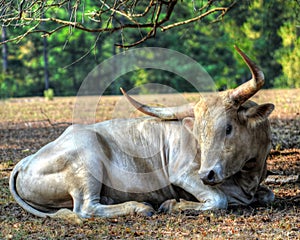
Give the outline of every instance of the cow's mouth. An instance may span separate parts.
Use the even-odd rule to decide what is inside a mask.
[[[217,186],[222,184],[224,181],[212,182],[207,182],[202,180],[205,185],[213,186]]]

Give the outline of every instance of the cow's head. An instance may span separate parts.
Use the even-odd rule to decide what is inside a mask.
[[[252,96],[261,88],[264,83],[264,76],[262,72],[239,48],[235,47],[238,52],[248,66],[252,74],[252,79],[236,88],[232,90],[228,90],[217,94],[211,98],[201,98],[199,102],[195,104],[190,104],[179,107],[168,108],[150,107],[140,103],[129,96],[121,89],[123,93],[134,106],[140,111],[146,114],[168,120],[177,119],[182,119],[183,125],[194,135],[197,140],[201,150],[201,166],[198,174],[205,184],[213,185],[220,184],[226,179],[241,170],[247,171],[263,169],[263,165],[270,150],[270,128],[267,118],[274,109],[274,104],[266,104],[258,105],[251,101],[246,101]]]

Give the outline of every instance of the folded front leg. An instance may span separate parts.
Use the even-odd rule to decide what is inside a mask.
[[[197,168],[193,169],[191,167],[191,171],[187,171],[183,174],[176,178],[171,179],[173,184],[179,187],[190,194],[194,196],[198,201],[188,201],[192,199],[185,198],[187,199],[182,199],[178,202],[174,199],[168,200],[161,204],[160,209],[161,212],[169,212],[189,209],[196,210],[222,209],[227,208],[228,204],[227,197],[222,190],[217,187],[206,185],[203,183],[198,174]]]
[[[173,212],[187,210],[192,209],[196,210],[200,210],[203,204],[203,203],[191,201],[187,201],[183,199],[180,199],[179,203],[176,199],[171,199],[162,203],[158,210],[158,212],[170,213]]]
[[[114,217],[126,215],[131,214],[136,214],[146,216],[151,216],[153,215],[155,211],[154,210],[150,204],[142,203],[134,201],[131,201],[122,203],[118,204],[110,205],[105,205],[98,203],[90,203],[81,209],[78,213],[81,216],[85,218],[92,217]]]
[[[223,209],[227,208],[227,200],[225,195],[222,194],[218,197],[216,197],[212,200],[208,199],[197,202],[193,201],[188,201],[184,199],[180,199],[180,202],[175,199],[171,199],[166,201],[162,203],[158,210],[160,212],[169,213],[178,211],[189,210],[200,210],[219,209]]]

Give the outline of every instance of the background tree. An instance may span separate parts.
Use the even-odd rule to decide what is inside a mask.
[[[29,34],[40,32],[46,35],[51,35],[66,28],[78,29],[82,31],[97,33],[112,32],[121,31],[122,37],[122,42],[116,44],[121,47],[129,47],[137,45],[155,36],[159,29],[163,31],[213,16],[213,21],[219,21],[236,3],[236,1],[215,1],[217,0],[202,1],[196,6],[194,1],[192,1],[195,16],[187,15],[184,20],[172,17],[175,7],[179,2],[176,0],[151,0],[147,2],[139,0],[110,1],[102,0],[97,1],[89,0],[83,2],[79,0],[74,1],[68,0],[46,1],[27,1],[23,0],[19,2],[13,1],[2,1],[2,7],[1,11],[0,22],[7,26],[30,26],[22,35],[21,33],[8,41],[20,40]],[[141,33],[135,42],[127,44],[124,31],[128,29],[136,29]],[[46,22],[53,25],[47,30],[39,29],[39,25]]]
[[[235,86],[249,79],[249,72],[233,49],[234,43],[240,47],[263,68],[266,76],[266,87],[299,87],[299,20],[300,4],[298,0],[284,1],[253,0],[241,1],[222,0],[176,1],[172,0],[166,1],[155,0],[147,1],[130,0],[120,1],[95,1],[91,0],[81,1],[60,0],[52,1],[38,1],[1,1],[0,8],[0,23],[6,28],[7,34],[6,40],[2,40],[2,49],[6,46],[8,50],[8,66],[6,74],[0,74],[0,97],[42,95],[44,87],[43,38],[47,38],[47,44],[49,67],[50,87],[55,89],[55,95],[74,95],[89,72],[100,63],[111,56],[124,50],[128,47],[139,46],[143,47],[152,46],[168,48],[181,52],[193,58],[201,64],[215,80],[217,88],[224,89]],[[130,87],[138,86],[142,83],[156,82],[169,85],[180,91],[195,91],[192,87],[178,77],[166,72],[148,69],[142,72],[130,73],[122,78],[107,90],[107,94],[119,94],[118,87],[125,84]]]

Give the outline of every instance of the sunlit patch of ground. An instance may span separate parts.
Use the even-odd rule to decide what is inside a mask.
[[[61,220],[45,219],[37,218],[26,212],[13,200],[8,189],[8,180],[10,172],[15,164],[26,156],[37,151],[42,146],[58,137],[73,121],[73,106],[76,101],[73,97],[62,98],[58,97],[53,101],[46,101],[42,98],[32,98],[10,99],[0,102],[0,221],[0,239],[129,239],[204,239],[300,239],[300,183],[295,179],[289,182],[271,182],[267,184],[274,192],[276,196],[275,202],[269,206],[252,206],[231,208],[227,210],[209,211],[202,212],[196,211],[187,211],[176,214],[157,214],[151,217],[128,216],[108,219],[89,219],[79,226]],[[270,118],[273,136],[272,144],[273,148],[268,159],[269,174],[285,178],[291,176],[299,176],[300,172],[300,89],[293,90],[262,90],[252,99],[260,103],[272,102],[277,106]],[[94,121],[102,121],[117,116],[133,117],[137,113],[115,112],[115,105],[123,103],[120,96],[103,97],[96,108],[96,117]],[[167,106],[176,104],[172,95],[156,95],[143,98],[154,105]],[[182,96],[189,102],[197,101],[199,94],[183,94]]]

